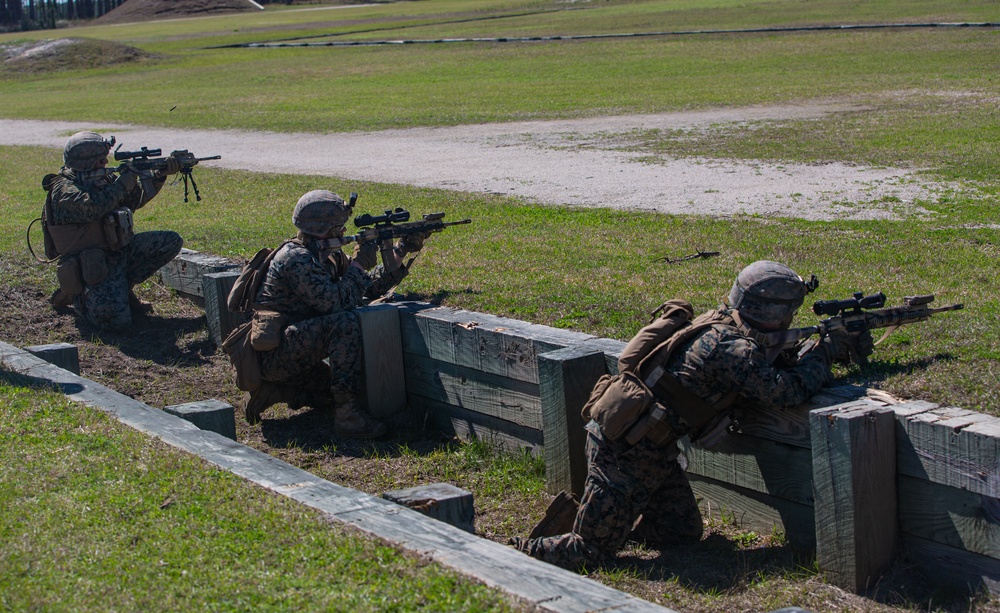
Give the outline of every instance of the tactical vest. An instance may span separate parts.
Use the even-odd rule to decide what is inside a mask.
[[[59,175],[49,174],[41,182],[47,194],[41,217],[45,256],[49,262],[58,261],[57,275],[61,290],[69,296],[81,294],[85,286],[98,284],[106,278],[108,272],[106,252],[117,252],[130,243],[134,235],[132,210],[127,207],[122,207],[92,222],[68,224],[54,224],[50,222],[54,215],[51,189]]]
[[[623,438],[633,445],[645,437],[658,444],[663,444],[686,435],[697,441],[710,433],[719,434],[726,428],[727,410],[739,395],[733,391],[712,406],[686,388],[665,367],[672,356],[680,347],[711,326],[720,324],[733,326],[733,319],[719,311],[711,311],[691,320],[693,309],[686,300],[670,300],[655,311],[652,322],[637,333],[623,351],[619,359],[619,374],[615,376],[606,375],[599,380],[583,412],[583,418],[597,421],[605,435],[612,440]]]

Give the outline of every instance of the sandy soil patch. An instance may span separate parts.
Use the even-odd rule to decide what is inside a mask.
[[[528,202],[654,211],[671,214],[784,216],[819,220],[892,218],[926,213],[916,203],[933,200],[948,187],[919,178],[914,169],[860,167],[842,163],[811,165],[681,158],[649,163],[642,155],[599,148],[610,136],[648,129],[679,130],[763,120],[809,119],[858,108],[840,103],[804,104],[571,120],[521,122],[334,134],[253,132],[232,130],[189,130],[57,121],[0,120],[0,144],[63,147],[68,134],[78,130],[96,129],[112,133],[130,150],[142,145],[164,149],[189,149],[200,155],[223,155],[214,165],[254,171],[317,175],[521,197]]]

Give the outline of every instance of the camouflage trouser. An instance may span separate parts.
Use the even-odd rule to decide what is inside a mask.
[[[152,231],[136,234],[128,245],[119,251],[107,254],[108,276],[100,283],[85,287],[84,292],[75,299],[74,308],[92,324],[103,329],[122,331],[131,326],[132,318],[128,302],[128,291],[135,285],[144,281],[169,262],[180,252],[184,241],[178,233],[170,231]]]
[[[656,546],[698,541],[701,537],[703,526],[699,510],[689,483],[676,459],[675,443],[658,446],[645,439],[633,446],[623,441],[613,442],[605,438],[595,422],[587,424],[588,476],[572,533],[530,540],[524,548],[529,555],[564,568],[575,569],[599,563],[604,556],[613,558],[629,537]],[[641,520],[634,533],[633,526],[641,515]]]
[[[271,351],[258,353],[263,380],[276,382],[301,384],[311,391],[356,394],[360,389],[362,344],[360,327],[356,316],[348,310],[301,321],[286,327],[280,345]],[[328,358],[330,363],[329,369],[322,368],[322,360]]]

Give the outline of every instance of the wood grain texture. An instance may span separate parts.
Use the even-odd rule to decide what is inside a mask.
[[[436,427],[446,434],[465,440],[476,439],[486,441],[508,450],[517,451],[525,450],[533,454],[542,454],[543,436],[542,431],[522,426],[517,424],[462,408],[438,402],[430,399],[411,396],[409,400],[411,410],[425,413],[427,423]]]
[[[802,505],[813,506],[812,456],[809,449],[741,434],[730,434],[713,450],[700,449],[686,444],[683,449],[688,461],[688,472],[747,489],[785,499]]]
[[[900,443],[897,460],[901,474],[973,492],[994,498],[1000,497],[1000,418],[951,407],[938,407],[929,410],[897,417]]]
[[[1000,560],[1000,499],[987,496],[906,476],[900,476],[898,482],[900,532]]]
[[[202,275],[210,273],[214,273],[241,268],[241,264],[229,259],[182,248],[181,252],[170,262],[160,269],[159,273],[164,284],[179,292],[203,299]]]
[[[697,497],[704,517],[727,521],[733,518],[738,526],[764,534],[771,534],[774,530],[783,533],[791,546],[805,550],[815,549],[816,528],[814,513],[811,507],[696,475],[688,474],[690,483]]]
[[[229,311],[227,303],[229,294],[240,273],[236,270],[216,273],[207,273],[202,276],[202,293],[204,297],[204,306],[206,314],[206,321],[212,341],[219,347],[232,331],[248,319],[248,314]]]
[[[406,407],[406,392],[398,310],[392,305],[385,304],[359,308],[355,310],[361,330],[363,350],[363,382],[360,404],[372,417],[381,418],[395,414]]]
[[[810,414],[816,523],[817,562],[832,583],[852,591],[861,592],[873,586],[894,555],[898,535],[896,485],[895,419],[892,409],[865,400],[835,408],[814,410]]]
[[[541,402],[537,385],[413,354],[403,354],[407,396],[419,396],[502,419],[533,429],[542,430]]]
[[[548,352],[538,355],[541,404],[544,427],[544,452],[546,468],[546,487],[551,494],[566,491],[582,496],[587,472],[587,464],[585,451],[586,435],[581,411],[588,400],[595,383],[607,370],[605,354],[584,344]]]
[[[903,536],[902,543],[909,555],[923,570],[930,583],[952,589],[959,587],[967,589],[971,593],[977,593],[985,589],[995,596],[1000,594],[1000,561],[994,558],[983,556],[960,549],[912,536]]]

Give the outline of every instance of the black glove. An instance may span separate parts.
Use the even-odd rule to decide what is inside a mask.
[[[828,366],[835,361],[842,361],[849,358],[850,335],[843,326],[830,329],[825,337],[823,337],[813,350],[823,356]]]
[[[848,360],[844,364],[852,362],[860,365],[868,363],[868,357],[874,352],[874,341],[870,332],[867,330],[859,334],[850,336],[848,352]]]
[[[166,176],[175,174],[179,172],[181,168],[181,165],[179,161],[175,156],[171,155],[166,158],[165,162],[166,168],[161,171],[162,175]]]
[[[397,246],[397,248],[402,255],[419,252],[422,248],[426,240],[430,237],[431,233],[429,232],[416,232],[402,237]]]
[[[135,189],[138,181],[138,175],[130,169],[125,169],[119,176],[115,184],[121,185],[125,192],[130,192]]]
[[[353,259],[356,262],[365,270],[370,270],[377,265],[378,255],[378,248],[375,242],[370,242],[362,244],[356,244]]]

